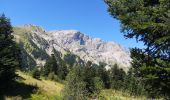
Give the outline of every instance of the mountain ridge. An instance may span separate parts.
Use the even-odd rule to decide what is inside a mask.
[[[42,28],[38,26],[29,24],[26,25],[18,26],[14,28],[14,34],[16,37],[20,37],[27,34],[27,38],[29,37],[28,41],[29,40],[32,41],[34,45],[35,45],[40,49],[47,53],[48,55],[52,54],[52,50],[54,49],[62,53],[63,54],[67,53],[68,51],[76,55],[77,55],[86,62],[88,61],[92,61],[93,63],[98,64],[99,62],[103,62],[107,63],[110,67],[116,63],[119,64],[120,67],[126,70],[129,69],[131,59],[128,51],[118,43],[112,41],[110,42],[103,41],[102,39],[98,38],[93,38],[77,30],[58,30],[46,31]],[[19,35],[19,30],[22,30],[22,33],[21,31]],[[26,49],[27,53],[30,53],[27,51]]]

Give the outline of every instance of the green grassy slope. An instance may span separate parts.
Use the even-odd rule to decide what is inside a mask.
[[[101,100],[147,100],[147,98],[143,97],[137,97],[131,96],[126,92],[121,91],[117,91],[109,89],[105,90],[102,90],[101,94],[100,95]]]
[[[24,100],[22,99],[26,100],[24,99],[29,100],[61,100],[62,98],[61,91],[63,87],[63,85],[59,83],[48,80],[43,80],[45,79],[38,80],[31,77],[31,76],[20,71],[17,72],[17,73],[21,78],[22,79],[18,81],[21,83],[24,83],[25,85],[29,85],[37,87],[37,89],[33,90],[33,91],[30,95],[30,96],[25,98],[22,93],[24,93],[24,92],[20,92],[21,94],[16,95],[12,96],[8,96],[4,97],[7,99],[5,100]],[[23,90],[21,88],[21,90],[19,89],[21,91]],[[26,86],[25,88],[27,88]]]
[[[21,84],[20,85],[22,84],[22,86],[20,86],[13,90],[15,95],[9,95],[4,98],[7,100],[40,100],[62,100],[62,92],[61,92],[64,86],[63,84],[56,82],[48,80],[43,80],[45,79],[38,80],[31,77],[31,76],[20,71],[17,71],[18,76],[19,74],[20,79],[17,81]],[[128,94],[129,93],[124,92],[116,91],[110,89],[108,90],[102,90],[100,96],[99,95],[99,100],[146,100],[146,98],[144,97],[133,97]],[[36,87],[33,89],[31,87],[31,86]],[[32,90],[30,90],[31,88]]]

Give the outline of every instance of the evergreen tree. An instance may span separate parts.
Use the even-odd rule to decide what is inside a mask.
[[[87,95],[86,84],[82,79],[82,73],[81,75],[82,68],[80,67],[73,67],[73,68],[69,73],[66,79],[67,82],[66,83],[65,87],[63,91],[64,96],[64,100],[85,100],[87,99]]]
[[[59,66],[58,65],[55,57],[53,53],[51,56],[46,62],[43,69],[41,70],[43,70],[42,73],[44,76],[48,76],[48,74],[53,72],[55,72],[53,73],[57,75]]]
[[[58,71],[58,75],[60,79],[65,80],[66,77],[68,73],[68,69],[64,61],[61,61],[61,65],[59,67]]]
[[[36,66],[32,71],[31,74],[33,78],[40,79],[40,72],[37,68]]]
[[[146,48],[143,49],[143,50],[136,48],[131,51],[133,60],[132,64],[135,69],[137,73],[138,77],[145,81],[146,86],[145,87],[148,91],[149,93],[153,94],[158,95],[162,94],[162,96],[170,96],[170,70],[170,37],[170,17],[169,12],[170,8],[170,4],[169,0],[105,0],[105,1],[109,7],[108,10],[112,16],[120,21],[122,25],[122,32],[124,32],[125,37],[128,38],[136,38],[137,41],[139,41],[143,42]],[[155,91],[154,93],[152,92]]]
[[[129,93],[134,96],[140,96],[145,94],[145,91],[143,83],[140,79],[137,79],[134,75],[134,69],[132,68],[130,68],[129,71],[128,71],[126,76],[125,77],[123,89],[127,91]]]
[[[88,61],[86,65],[86,67],[85,65],[82,71],[82,75],[83,73],[82,78],[85,83],[86,83],[86,87],[87,91],[89,94],[89,95],[94,93],[94,89],[95,89],[93,78],[95,77],[95,69],[91,66],[92,64],[92,62]]]
[[[134,69],[134,73],[137,78],[144,82],[145,88],[147,90],[148,94],[148,96],[152,97],[152,98],[160,96],[168,97],[169,96],[169,92],[168,91],[170,90],[169,85],[169,81],[170,83],[169,79],[170,73],[165,70],[165,69],[158,66],[153,63],[152,62],[153,59],[144,53],[143,54],[142,50],[135,48],[136,49],[131,49],[131,57],[133,58],[132,65]]]
[[[105,67],[107,65],[105,63],[101,63],[100,61],[99,66],[96,67],[96,76],[100,77],[100,79],[101,79],[103,83],[105,88],[110,88],[110,79],[109,75],[110,71],[107,71]]]
[[[16,75],[15,72],[16,67],[19,67],[20,63],[19,62],[19,49],[16,44],[12,39],[13,39],[13,35],[10,33],[14,32],[12,31],[12,27],[10,23],[10,21],[4,14],[0,16],[0,85],[1,83],[0,87],[0,91],[6,88],[6,86],[10,84],[14,79]]]
[[[73,66],[76,62],[76,55],[73,54],[69,52],[70,53],[65,54],[64,57],[64,61],[68,64],[71,69]]]
[[[119,69],[117,64],[115,64],[113,68],[112,68],[110,72],[111,82],[111,87],[114,89],[121,89],[123,87],[124,79],[126,74],[125,73],[122,69]]]
[[[95,91],[94,89],[94,94],[98,95],[100,92],[104,87],[104,85],[102,79],[99,77],[94,77],[93,79],[94,83]]]
[[[56,75],[58,75],[58,76],[61,80],[65,80],[66,77],[68,73],[68,69],[66,65],[66,61],[62,59],[62,54],[54,49],[53,50],[54,54],[58,65],[58,67]]]
[[[74,99],[76,100],[81,99],[87,99],[87,97],[91,98],[91,96],[95,96],[96,98],[100,92],[102,88],[103,90],[104,84],[102,80],[99,76],[98,77],[96,73],[96,69],[93,65],[92,62],[88,61],[86,64],[86,66],[77,66],[79,65],[73,66],[73,67],[69,73],[66,79],[67,82],[65,87],[64,92],[66,92],[66,94],[64,94],[67,98],[68,100],[68,96],[70,100]],[[81,92],[79,93],[81,94],[77,94],[77,92]],[[77,99],[74,97],[79,97]],[[82,94],[80,93],[84,93],[85,94]],[[81,98],[79,98],[80,95]],[[78,95],[76,96],[73,95]]]
[[[104,83],[101,77],[99,76],[97,76],[96,66],[94,64],[93,65],[91,61],[89,61],[85,64],[87,65],[82,67],[82,73],[81,71],[82,75],[82,80],[87,84],[85,84],[88,96],[92,96],[97,95],[99,94],[101,89],[103,88],[104,84]]]

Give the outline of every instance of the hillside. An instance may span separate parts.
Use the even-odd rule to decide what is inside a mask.
[[[9,95],[4,98],[7,100],[24,100],[22,99],[31,100],[62,100],[62,92],[61,92],[64,86],[63,84],[56,82],[48,80],[43,80],[45,79],[38,80],[33,78],[27,74],[20,71],[17,71],[17,73],[20,77],[22,80],[19,81],[19,83],[24,83],[26,87],[28,85],[32,86],[36,86],[38,88],[33,91],[34,92],[29,92],[29,88],[18,88],[11,91],[12,94],[12,91],[17,92],[16,95],[14,92],[13,95]],[[100,96],[99,95],[100,99],[98,100],[143,100],[147,98],[141,97],[133,97],[128,94],[129,93],[119,91],[115,91],[110,89],[108,90],[102,90]],[[29,94],[31,96],[28,96]],[[25,96],[26,94],[27,96]]]
[[[62,97],[61,92],[62,88],[63,90],[63,84],[56,82],[48,80],[43,80],[45,79],[38,80],[33,78],[28,74],[24,73],[20,71],[17,72],[17,73],[21,79],[22,80],[18,80],[19,83],[24,83],[25,85],[25,87],[18,89],[19,88],[15,89],[14,89],[11,91],[18,92],[18,94],[16,93],[17,94],[12,94],[12,96],[6,96],[6,99],[9,100],[16,98],[17,98],[17,100],[23,99],[36,100],[59,100],[57,99],[61,100]],[[34,89],[32,89],[34,90],[30,92],[29,88],[26,88],[26,86],[32,86],[36,88]],[[24,90],[26,91],[28,92],[24,92]],[[29,95],[31,96],[28,96]]]

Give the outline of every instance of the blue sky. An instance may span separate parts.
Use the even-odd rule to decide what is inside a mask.
[[[112,18],[107,11],[107,5],[102,1],[104,0],[0,0],[0,13],[5,13],[5,15],[11,19],[11,22],[14,26],[26,24],[32,24],[37,25],[42,27],[46,30],[56,30],[69,29],[73,29],[78,30],[92,37],[100,38],[106,41],[114,41],[122,45],[127,48],[136,46],[141,48],[144,46],[140,43],[136,43],[136,39],[126,39],[123,37],[123,33],[120,32],[120,24],[118,20]]]

